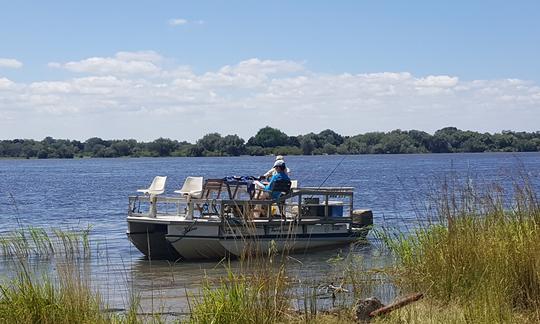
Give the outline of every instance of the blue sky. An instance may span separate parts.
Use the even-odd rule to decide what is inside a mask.
[[[211,131],[248,136],[267,123],[293,134],[332,128],[349,135],[367,131],[418,128],[430,131],[446,125],[489,131],[508,129],[537,130],[540,97],[540,1],[404,1],[400,2],[380,1],[279,1],[265,2],[243,1],[85,1],[3,1],[0,13],[0,112],[0,138],[26,137],[41,138],[48,135],[83,139],[90,136],[150,139],[162,136],[180,139],[195,139]],[[163,125],[162,132],[141,135],[134,129],[115,126],[121,121],[147,117]],[[288,110],[299,105],[304,107],[288,111],[288,118],[296,119],[311,116],[310,126],[281,121],[272,109]],[[244,123],[260,116],[266,119],[241,129],[221,124],[232,114],[237,114]],[[128,90],[145,89],[144,99],[152,98],[137,108]],[[321,97],[310,95],[329,85],[339,85],[336,96],[321,92]],[[152,53],[152,57],[123,55],[118,53]],[[295,89],[297,95],[274,92],[278,89]],[[190,124],[183,133],[176,131],[183,120]],[[184,86],[167,93],[154,90],[179,86]],[[327,114],[329,110],[339,113],[343,120]],[[91,107],[77,103],[88,102],[88,92],[93,102]],[[171,73],[180,69],[190,72],[182,75]],[[208,116],[197,116],[203,106]],[[179,91],[186,94],[184,98],[173,97]],[[499,101],[492,101],[494,92],[501,96]],[[493,116],[475,121],[487,112]],[[482,111],[470,112],[481,105]],[[82,89],[81,82],[92,88]],[[517,120],[506,122],[509,115]],[[429,82],[430,92],[424,89]],[[357,123],[364,120],[371,125]],[[410,93],[413,88],[421,92]]]

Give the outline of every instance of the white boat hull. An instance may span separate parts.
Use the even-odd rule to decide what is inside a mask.
[[[228,252],[221,244],[219,238],[219,223],[215,224],[204,224],[193,221],[187,223],[170,225],[166,239],[183,259],[187,260],[206,259],[220,259],[227,256]]]
[[[151,259],[165,259],[174,260],[179,258],[180,256],[172,246],[165,240],[168,230],[168,224],[155,223],[155,222],[136,221],[128,222],[128,228],[127,235],[132,244],[147,257]]]
[[[278,220],[264,223],[235,224],[223,223],[217,221],[191,220],[171,221],[156,227],[152,219],[144,220],[138,218],[129,224],[128,236],[135,246],[149,258],[162,258],[178,260],[220,259],[231,256],[266,254],[271,251],[275,253],[302,253],[314,250],[346,245],[359,241],[366,236],[367,231],[351,230],[347,224],[309,224],[299,225],[292,222],[286,222]],[[159,227],[161,231],[155,231],[149,234],[141,230],[149,229]],[[163,226],[167,226],[167,232],[163,231]],[[139,233],[134,231],[139,229]]]
[[[236,256],[239,256],[247,254],[266,254],[271,252],[280,253],[284,252],[291,253],[303,253],[321,249],[347,245],[355,242],[359,240],[359,237],[349,236],[334,237],[330,238],[326,237],[302,237],[280,238],[257,238],[250,240],[236,240],[232,239],[220,240],[221,245],[225,247],[227,251]]]

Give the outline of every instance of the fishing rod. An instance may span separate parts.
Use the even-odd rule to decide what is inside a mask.
[[[326,177],[317,188],[317,190],[321,188],[324,184],[336,170],[339,167],[346,157],[346,154],[338,163],[334,168]],[[309,198],[309,199],[313,198],[314,195],[312,194]]]
[[[346,154],[337,164],[334,168],[326,177],[317,188],[317,190],[321,188],[324,184],[337,169],[339,167],[346,157]],[[302,209],[300,212],[303,218],[305,216],[309,213],[309,207],[306,208],[302,207]],[[313,193],[307,200],[308,199],[312,199],[314,195]]]
[[[339,167],[346,157],[346,155],[345,155],[334,168],[326,177],[322,182],[317,188],[318,189],[320,189],[329,178],[336,170]]]

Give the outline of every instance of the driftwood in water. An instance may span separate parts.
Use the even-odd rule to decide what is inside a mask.
[[[416,293],[403,298],[389,305],[380,308],[368,314],[372,317],[385,314],[409,304],[422,298],[424,294],[420,293]]]
[[[420,293],[416,293],[405,297],[400,299],[393,303],[386,306],[381,303],[377,298],[368,298],[357,303],[355,311],[357,318],[360,322],[369,322],[371,318],[385,314],[409,304],[422,298],[424,294]]]

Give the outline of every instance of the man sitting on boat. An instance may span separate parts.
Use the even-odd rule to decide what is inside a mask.
[[[275,165],[263,175],[266,179],[270,179],[271,177],[277,173],[275,169]],[[275,159],[276,163],[278,161],[283,161],[283,163],[285,163],[284,158],[282,155],[277,155]],[[285,168],[285,172],[288,176],[290,172],[290,169],[287,167]]]
[[[273,167],[275,174],[271,178],[269,182],[266,186],[262,183],[258,181],[253,182],[257,188],[264,191],[264,199],[270,198],[270,193],[272,199],[278,199],[282,192],[277,191],[273,191],[273,187],[276,182],[281,180],[285,180],[290,181],[290,179],[286,172],[287,168],[283,160],[276,160]]]

